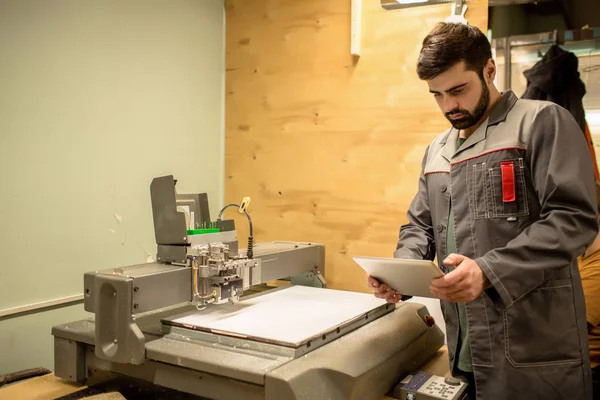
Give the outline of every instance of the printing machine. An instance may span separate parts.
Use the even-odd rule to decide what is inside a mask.
[[[84,274],[84,306],[93,318],[55,326],[52,330],[55,346],[55,375],[66,380],[90,385],[107,377],[124,376],[210,399],[265,399],[358,400],[381,399],[402,377],[414,371],[437,352],[444,343],[443,334],[429,315],[425,306],[414,303],[389,304],[368,294],[326,289],[324,275],[324,246],[316,243],[272,242],[254,245],[251,217],[243,205],[226,205],[215,221],[211,221],[206,194],[178,195],[173,175],[153,179],[150,187],[157,251],[157,262],[91,272]],[[227,207],[234,207],[248,218],[250,234],[247,249],[239,249],[234,221],[221,219]],[[283,281],[290,284],[275,288],[267,283]]]

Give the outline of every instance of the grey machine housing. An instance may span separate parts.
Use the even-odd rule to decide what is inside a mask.
[[[226,316],[239,312],[230,303],[244,305],[254,298],[289,288],[272,288],[265,283],[281,279],[310,288],[306,295],[307,300],[330,298],[324,295],[356,296],[359,301],[367,294],[334,291],[325,288],[324,269],[325,250],[322,244],[293,242],[268,242],[255,245],[253,251],[239,249],[233,220],[211,222],[206,194],[181,195],[176,193],[173,175],[153,179],[150,187],[157,249],[157,262],[84,273],[84,308],[94,317],[53,327],[56,376],[74,382],[91,385],[109,378],[122,375],[210,399],[312,399],[368,400],[380,399],[405,375],[412,372],[435,354],[444,345],[444,335],[430,317],[426,307],[418,303],[381,304],[296,343],[280,343],[228,332],[223,332],[177,323],[178,317],[198,313],[218,312]],[[219,232],[189,235],[188,228],[216,227]],[[306,307],[297,316],[310,322],[311,308]]]

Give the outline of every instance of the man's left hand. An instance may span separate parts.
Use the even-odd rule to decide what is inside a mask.
[[[454,266],[455,269],[442,277],[431,280],[430,291],[437,297],[443,300],[454,302],[470,302],[477,298],[485,289],[491,286],[489,281],[475,261],[467,257],[457,254],[450,254],[442,263],[447,266]]]

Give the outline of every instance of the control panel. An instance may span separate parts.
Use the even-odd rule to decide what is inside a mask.
[[[423,372],[418,372],[413,375],[408,375],[393,389],[393,395],[396,399],[405,400],[462,400],[467,398],[466,389],[467,384],[456,378],[450,377],[442,377]]]

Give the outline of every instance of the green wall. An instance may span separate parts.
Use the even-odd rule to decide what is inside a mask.
[[[149,188],[152,177],[173,174],[178,180],[178,192],[208,192],[213,218],[223,203],[224,46],[224,9],[223,0],[0,0],[0,312],[14,307],[82,294],[83,272],[145,262],[156,254]],[[80,304],[13,318],[0,318],[0,374],[39,365],[52,368],[53,350],[50,330],[53,325],[87,316]]]

